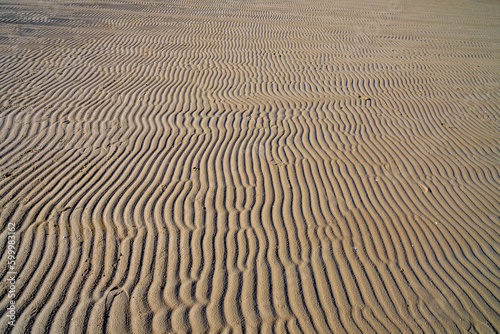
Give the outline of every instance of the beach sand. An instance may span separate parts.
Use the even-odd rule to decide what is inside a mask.
[[[500,2],[491,0],[417,0],[161,1],[21,1],[3,0],[0,7],[0,333],[257,333],[495,333],[500,329]]]

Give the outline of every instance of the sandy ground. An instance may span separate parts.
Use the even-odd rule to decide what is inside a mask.
[[[0,11],[0,333],[183,333],[187,332],[338,333],[493,333],[500,330],[500,2],[491,0],[417,1],[396,0],[182,1],[2,1]]]

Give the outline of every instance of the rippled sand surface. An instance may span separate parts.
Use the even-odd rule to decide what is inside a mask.
[[[3,0],[0,11],[0,333],[219,333],[411,333],[494,333],[500,329],[500,1],[367,0],[213,1],[20,1]],[[15,230],[15,268],[8,268],[9,226]],[[15,328],[8,324],[10,300],[15,300]],[[11,269],[15,269],[15,298],[10,296]]]

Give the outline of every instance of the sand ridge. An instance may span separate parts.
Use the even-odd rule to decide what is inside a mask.
[[[239,332],[300,333],[494,332],[499,330],[500,151],[499,122],[500,91],[499,4],[493,1],[272,1],[35,1],[24,5],[9,0],[0,5],[0,279],[0,332],[101,333]],[[16,326],[8,325],[8,223],[16,225]]]

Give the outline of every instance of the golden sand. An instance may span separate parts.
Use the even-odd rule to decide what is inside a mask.
[[[241,333],[419,333],[493,333],[500,330],[500,2],[491,0],[416,0],[163,1],[20,1],[4,0],[0,8],[0,333]],[[15,249],[15,264],[9,268],[9,249]]]

